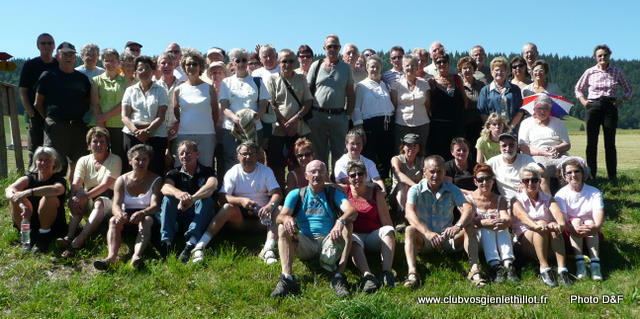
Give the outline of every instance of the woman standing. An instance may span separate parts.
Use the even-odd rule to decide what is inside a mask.
[[[482,89],[478,98],[478,109],[485,120],[491,113],[495,112],[507,119],[512,129],[517,129],[517,126],[522,118],[523,114],[521,110],[522,102],[521,90],[518,86],[506,81],[507,69],[508,62],[505,57],[500,56],[493,59],[490,64],[490,68],[494,79],[491,83]],[[523,67],[526,68],[526,63]]]
[[[157,83],[152,81],[152,75],[155,65],[149,57],[145,56],[140,56],[135,59],[136,75],[139,82],[134,85],[127,88],[123,97],[122,104],[122,121],[124,124],[123,132],[124,136],[123,142],[125,151],[128,153],[129,149],[138,144],[145,144],[150,145],[153,149],[153,156],[149,165],[150,170],[159,175],[164,174],[165,164],[165,153],[167,146],[167,131],[164,121],[168,103],[167,91]]]
[[[216,92],[213,86],[205,82],[200,78],[205,68],[204,57],[194,49],[186,48],[183,52],[182,58],[180,64],[187,76],[187,80],[178,87],[174,93],[173,100],[173,111],[179,126],[176,140],[172,143],[176,149],[171,154],[177,154],[177,147],[182,141],[189,140],[193,141],[197,144],[200,155],[199,160],[202,165],[209,167],[213,167],[213,156],[216,145],[216,141],[215,122],[218,116],[218,105]]]
[[[594,54],[597,64],[585,71],[575,86],[575,94],[586,109],[585,117],[587,136],[586,157],[588,165],[591,169],[592,178],[597,175],[597,148],[600,125],[603,129],[607,172],[610,180],[617,180],[617,158],[615,142],[615,137],[618,119],[618,108],[621,104],[630,100],[633,90],[621,70],[610,65],[611,51],[607,45],[597,45],[594,50]],[[617,99],[616,90],[619,85],[624,91],[622,99]],[[586,88],[588,92],[587,98],[582,94]]]
[[[481,90],[484,86],[483,82],[476,79],[473,75],[476,73],[477,67],[476,61],[468,56],[460,59],[457,64],[458,72],[462,76],[464,88],[468,103],[468,105],[465,109],[464,114],[464,118],[465,132],[464,136],[471,145],[475,145],[480,135],[483,125],[483,121],[477,106],[478,97]],[[477,157],[475,148],[470,150],[470,158],[474,159]]]
[[[555,83],[551,83],[547,80],[549,72],[549,65],[546,61],[542,60],[536,60],[533,65],[532,71],[533,75],[533,82],[529,84],[522,88],[522,94],[523,98],[529,96],[539,93],[548,93],[557,95],[561,95],[560,89]]]
[[[300,67],[294,71],[300,73],[307,77],[310,68],[313,61],[313,57],[314,57],[312,49],[307,45],[301,45],[297,52],[297,57]]]
[[[431,119],[430,131],[427,144],[427,154],[437,154],[448,160],[452,158],[450,151],[450,143],[453,138],[464,135],[464,120],[463,122],[464,110],[468,104],[461,78],[455,74],[449,74],[449,69],[450,59],[448,54],[444,53],[439,53],[434,57],[437,73],[435,78],[429,80],[431,96],[431,111],[430,115]]]
[[[510,62],[511,69],[511,73],[509,74],[510,82],[511,83],[517,86],[521,89],[532,82],[530,74],[528,73],[527,64],[524,58],[518,55],[512,58]]]

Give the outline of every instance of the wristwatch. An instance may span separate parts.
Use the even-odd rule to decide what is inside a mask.
[[[146,128],[145,131],[148,135],[151,135],[151,130],[148,128]]]
[[[336,220],[344,225],[346,225],[346,222],[344,218],[338,218],[340,219]]]
[[[454,225],[458,227],[461,229],[463,228],[463,227],[462,223],[458,223]]]

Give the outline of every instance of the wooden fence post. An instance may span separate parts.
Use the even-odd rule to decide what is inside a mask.
[[[22,143],[20,132],[19,122],[15,92],[15,86],[10,84],[0,82],[0,88],[1,92],[0,96],[4,97],[0,103],[3,107],[0,107],[0,115],[2,116],[2,120],[0,123],[0,177],[6,177],[8,173],[8,161],[7,154],[6,137],[4,125],[4,116],[6,112],[10,117],[11,133],[14,149],[17,173],[24,174],[24,167]]]

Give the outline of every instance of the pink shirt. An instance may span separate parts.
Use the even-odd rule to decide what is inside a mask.
[[[553,221],[553,217],[549,208],[552,197],[544,192],[540,191],[538,193],[538,199],[535,204],[533,203],[525,192],[521,192],[516,195],[517,200],[521,203],[525,211],[533,221],[538,221],[542,220],[548,222]],[[512,227],[517,236],[525,232],[529,228],[517,218],[514,218]]]
[[[575,94],[577,98],[584,97],[583,92],[587,87],[588,91],[588,99],[593,100],[602,97],[609,97],[616,98],[616,88],[618,84],[624,89],[624,98],[628,100],[631,96],[633,90],[629,83],[621,71],[621,70],[610,65],[607,69],[603,71],[597,65],[590,68],[585,71],[575,86]]]
[[[555,198],[560,208],[565,215],[567,220],[576,217],[583,219],[593,219],[592,215],[594,211],[603,210],[604,206],[601,193],[599,190],[592,186],[585,184],[580,192],[576,192],[571,189],[569,185],[565,186],[556,193]]]

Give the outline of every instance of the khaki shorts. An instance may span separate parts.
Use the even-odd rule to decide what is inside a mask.
[[[299,233],[298,238],[298,244],[295,251],[296,256],[302,260],[310,260],[314,258],[319,258],[320,264],[321,266],[329,271],[333,271],[337,268],[336,263],[339,261],[344,249],[344,240],[341,238],[335,241],[331,240],[330,235],[317,235],[313,237],[309,237]]]
[[[429,252],[434,250],[439,249],[443,251],[451,253],[452,252],[456,252],[461,251],[463,247],[456,247],[454,238],[450,238],[446,240],[443,240],[438,248],[433,247],[431,243],[427,238],[425,234],[420,233],[422,236],[424,243],[421,252]]]
[[[394,226],[383,226],[378,229],[369,233],[353,233],[352,236],[354,244],[358,244],[366,250],[372,252],[376,252],[380,251],[380,248],[384,238],[386,236],[390,233],[395,234]]]
[[[112,214],[112,203],[113,203],[111,198],[104,196],[98,196],[97,198],[88,200],[83,213],[85,216],[89,216],[93,209],[95,202],[95,200],[100,199],[102,200],[104,208],[103,210],[105,218],[109,218]]]

